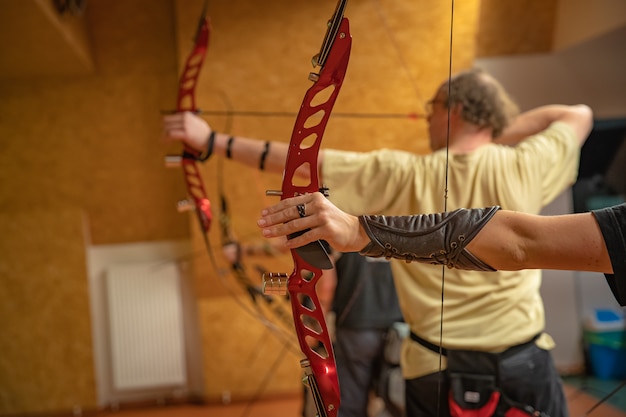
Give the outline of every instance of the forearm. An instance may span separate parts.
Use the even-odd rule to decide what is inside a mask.
[[[597,223],[591,213],[557,216],[542,216],[488,208],[484,209],[463,209],[448,213],[408,216],[361,216],[361,227],[371,240],[360,252],[365,255],[391,257],[408,261],[446,265],[451,268],[483,271],[494,270],[548,269],[559,270],[575,270],[611,273],[612,268],[603,238]]]
[[[585,105],[576,105],[572,106],[564,105],[547,105],[530,110],[521,114],[514,120],[512,124],[505,129],[502,135],[494,140],[499,144],[514,145],[522,141],[529,136],[536,134],[548,128],[553,122],[562,121],[569,124],[573,129],[579,141],[582,143],[589,133],[591,129],[593,121],[593,117],[591,109]]]
[[[284,171],[289,145],[288,143],[273,141],[266,141],[216,132],[213,147],[213,154],[220,156],[245,165],[252,168],[267,172],[280,174]],[[309,179],[308,165],[298,167],[296,174],[299,178]],[[321,183],[323,182],[320,168],[323,160],[323,150],[319,150],[317,168]]]
[[[283,173],[288,148],[288,144],[274,141],[269,142],[240,136],[232,136],[227,134],[216,132],[213,147],[213,155],[223,157],[256,169],[261,169],[266,172],[279,173]]]
[[[482,260],[496,269],[503,270],[537,269],[574,270],[611,273],[612,269],[603,238],[597,223],[591,213],[586,213],[556,216],[541,216],[509,211],[499,211],[485,226],[472,242],[467,245],[467,249]]]
[[[201,157],[207,159],[214,156],[223,157],[259,170],[276,173],[281,173],[284,169],[289,146],[286,142],[260,140],[214,131],[205,120],[190,112],[182,112],[164,116],[163,121],[164,132],[166,141],[177,140],[182,142],[201,153]],[[298,177],[305,178],[309,177],[308,166],[302,166],[297,172]],[[323,151],[318,154],[318,171],[323,159]]]

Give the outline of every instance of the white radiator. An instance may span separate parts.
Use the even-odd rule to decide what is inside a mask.
[[[151,263],[114,264],[108,268],[106,281],[109,321],[113,388],[121,390],[185,385],[186,381],[182,305],[178,271],[175,263]]]

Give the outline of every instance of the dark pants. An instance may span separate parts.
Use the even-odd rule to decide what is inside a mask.
[[[539,348],[534,343],[512,355],[501,360],[499,366],[499,383],[501,392],[510,399],[521,404],[529,405],[551,417],[565,417],[569,415],[560,377],[555,369],[550,352]],[[448,398],[449,384],[445,374],[436,373],[413,379],[406,380],[405,392],[407,417],[445,417],[449,416]]]
[[[336,340],[334,346],[340,390],[341,402],[338,415],[342,417],[367,417],[367,406],[374,379],[377,377],[382,362],[386,330],[369,330],[336,328]]]

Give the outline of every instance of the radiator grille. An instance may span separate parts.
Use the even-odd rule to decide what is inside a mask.
[[[106,281],[108,306],[113,386],[119,390],[185,385],[186,381],[182,306],[178,270],[175,263],[135,263],[113,265],[108,268]]]

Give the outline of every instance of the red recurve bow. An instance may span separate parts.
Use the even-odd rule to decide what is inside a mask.
[[[307,90],[294,126],[285,165],[281,191],[268,191],[267,195],[280,195],[282,199],[308,193],[328,191],[319,183],[317,163],[321,140],[346,72],[351,48],[351,38],[348,19],[343,17],[347,0],[339,0],[328,27],[320,52],[312,58],[313,67],[320,67],[319,73],[310,73],[309,78],[314,84]],[[321,277],[323,269],[332,269],[332,264],[322,243],[318,241],[291,251],[295,269],[288,278],[286,274],[268,274],[264,276],[265,292],[278,293],[289,291],[295,327],[301,349],[306,358],[300,362],[306,373],[306,383],[310,388],[320,417],[335,417],[338,412],[340,400],[339,387],[332,345],[322,310],[315,289],[316,284]],[[295,178],[297,170],[299,176],[308,171],[308,179]]]
[[[214,266],[216,265],[214,255],[209,242],[209,232],[212,224],[213,216],[211,209],[211,204],[206,192],[197,162],[205,160],[198,151],[186,145],[181,155],[168,155],[165,159],[167,167],[182,167],[189,198],[178,202],[177,206],[179,211],[195,210],[209,256]],[[190,111],[198,113],[195,96],[197,81],[207,53],[211,31],[210,19],[206,15],[208,1],[205,1],[196,32],[194,46],[186,61],[185,68],[180,76],[176,112]],[[263,295],[261,289],[254,287],[245,270],[242,263],[238,261],[231,265],[237,281],[251,297],[252,303],[256,306],[259,298],[269,306],[276,317],[284,323],[292,324],[291,317],[286,314],[270,295]],[[224,196],[222,196],[222,214],[219,219],[222,229],[223,244],[232,239],[227,217],[227,211]],[[279,336],[281,340],[286,340],[271,322],[244,307],[252,316],[258,319],[267,327]],[[222,274],[217,271],[218,277]]]
[[[185,181],[190,200],[183,200],[178,203],[178,211],[195,210],[207,248],[210,252],[208,236],[212,221],[211,205],[209,200],[196,162],[200,156],[200,152],[185,145],[182,155],[166,156],[166,166],[182,166]],[[180,76],[176,112],[197,111],[195,93],[198,77],[208,49],[209,40],[211,29],[209,20],[206,16],[206,5],[205,1],[196,33],[194,47],[187,58],[184,70]]]

